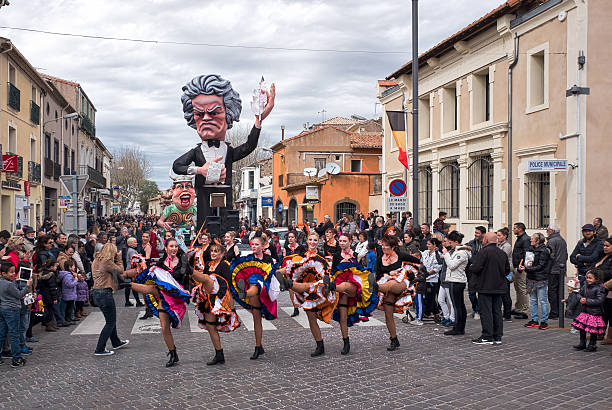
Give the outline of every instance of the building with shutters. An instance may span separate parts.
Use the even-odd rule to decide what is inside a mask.
[[[417,210],[418,221],[432,223],[440,210],[448,213],[448,222],[471,237],[471,227],[481,224],[495,230],[521,220],[527,225],[528,233],[543,232],[549,223],[559,223],[569,245],[580,239],[580,226],[596,217],[609,218],[610,191],[600,185],[612,176],[605,160],[609,149],[610,116],[605,112],[612,94],[612,81],[608,73],[612,57],[607,43],[612,31],[607,23],[612,16],[612,10],[605,0],[576,1],[572,0],[509,0],[419,56],[419,167],[408,171],[409,208]],[[385,110],[402,110],[402,100],[409,112],[412,108],[412,65],[409,61],[378,84],[378,97]],[[386,117],[383,113],[384,142],[383,147],[383,187],[391,179],[403,176],[404,169],[397,159],[397,150]],[[551,160],[568,159],[567,170],[556,171],[536,166]],[[412,172],[418,172],[419,204],[412,204]],[[408,158],[412,165],[412,118],[408,115]]]
[[[42,125],[46,119],[41,109],[45,97],[50,91],[44,80],[10,40],[0,36],[0,150],[6,160],[4,165],[17,172],[2,172],[0,179],[0,229],[13,232],[27,225],[37,228],[41,225],[43,216],[42,161],[41,143]]]

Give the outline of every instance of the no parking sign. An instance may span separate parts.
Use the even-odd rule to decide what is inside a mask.
[[[394,196],[401,196],[405,194],[407,187],[405,182],[401,179],[395,179],[390,182],[389,187],[389,193]]]

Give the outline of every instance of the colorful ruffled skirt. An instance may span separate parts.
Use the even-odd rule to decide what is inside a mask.
[[[251,255],[238,258],[232,262],[230,269],[232,273],[232,280],[229,284],[230,289],[235,300],[245,309],[252,310],[253,308],[249,301],[249,297],[240,298],[237,284],[240,279],[244,279],[247,289],[251,286],[257,286],[259,290],[259,299],[261,303],[261,308],[262,316],[269,321],[277,318],[277,298],[280,292],[280,285],[274,274],[276,270],[276,265],[264,262],[255,258]]]
[[[208,294],[201,283],[194,287],[192,291],[193,301],[195,305],[195,312],[198,319],[198,326],[203,329],[206,329],[205,314],[213,314],[216,318],[216,329],[220,332],[230,332],[238,328],[241,324],[233,306],[231,293],[227,281],[222,277],[212,273],[210,276],[214,283],[212,293]]]
[[[606,329],[606,325],[601,316],[592,315],[584,312],[582,312],[575,318],[572,324],[573,327],[579,330],[582,330],[588,333],[595,334],[604,334]]]
[[[371,293],[369,290],[370,285],[368,277],[370,272],[359,263],[347,262],[339,263],[331,278],[337,285],[346,282],[353,284],[357,288],[355,297],[348,297],[347,303],[348,307],[348,317],[347,324],[349,327],[361,320],[360,317],[368,317],[378,305],[379,297],[377,293]],[[333,320],[340,321],[340,315],[337,306],[332,315]]]
[[[186,303],[190,303],[191,295],[172,277],[171,273],[158,266],[152,266],[138,274],[133,281],[140,284],[155,285],[158,289],[161,296],[159,300],[152,294],[145,294],[144,298],[147,305],[155,316],[159,317],[159,311],[165,311],[170,317],[172,328],[178,328],[186,312]]]
[[[396,313],[404,313],[406,308],[413,304],[415,293],[415,285],[411,283],[409,278],[418,273],[414,267],[410,265],[406,265],[396,271],[383,275],[383,277],[377,281],[378,285],[382,285],[390,281],[394,281],[398,283],[403,283],[406,285],[406,289],[402,293],[395,302],[394,311]],[[379,305],[377,309],[384,310],[384,294],[379,291]]]
[[[312,257],[306,257],[298,259],[294,259],[289,263],[286,264],[287,275],[296,283],[306,283],[310,284],[309,289],[303,293],[292,292],[292,300],[294,305],[302,308],[307,311],[312,311],[316,312],[316,318],[329,324],[339,299],[336,292],[332,291],[326,294],[322,278],[327,272],[327,261],[322,257],[318,255]]]

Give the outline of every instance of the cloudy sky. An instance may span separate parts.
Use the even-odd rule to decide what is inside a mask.
[[[287,137],[297,134],[306,122],[313,123],[336,116],[360,115],[369,118],[381,112],[376,106],[376,80],[385,77],[411,58],[411,8],[409,1],[369,1],[353,0],[303,1],[293,0],[227,1],[219,2],[164,0],[130,1],[108,0],[11,0],[11,6],[0,8],[0,26],[96,36],[248,47],[247,48],[149,43],[61,36],[1,28],[0,35],[11,39],[17,47],[41,72],[80,83],[97,108],[97,134],[109,149],[135,143],[143,148],[153,163],[153,179],[163,188],[170,184],[166,174],[174,159],[200,141],[197,135],[184,121],[180,101],[181,87],[195,75],[217,73],[229,80],[242,97],[243,107],[240,124],[249,129],[254,120],[248,103],[253,89],[262,75],[277,86],[276,108],[264,123],[263,145],[269,146],[280,139],[280,126],[285,124]],[[424,51],[501,4],[502,0],[421,0],[419,15],[419,52]],[[375,53],[290,50],[286,49],[396,52],[387,54]]]

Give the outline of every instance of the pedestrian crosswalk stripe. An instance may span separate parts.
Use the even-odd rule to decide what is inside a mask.
[[[194,309],[190,306],[188,306],[187,311],[187,313],[189,321],[190,332],[195,333],[200,333],[207,332],[207,330],[205,329],[200,328],[198,324],[198,318],[196,314]]]
[[[87,317],[80,321],[79,325],[71,333],[71,335],[85,335],[100,334],[101,331],[105,324],[105,320],[102,312],[98,311],[94,311],[89,313]]]
[[[304,311],[301,311],[299,315],[291,318],[294,320],[304,328],[309,330],[309,324],[308,319]],[[291,316],[293,313],[294,307],[281,307],[280,309],[284,311],[287,315]],[[319,327],[322,328],[332,328],[332,325],[329,324],[322,321],[318,321]]]
[[[144,320],[139,319],[145,312],[138,309],[118,309],[119,316],[124,316],[125,312],[129,312],[129,318],[134,321],[131,330],[131,334],[152,334],[161,333],[161,328],[159,323],[159,319],[155,317]],[[105,324],[105,320],[101,311],[93,311],[86,317],[81,320],[78,325],[71,333],[71,335],[99,335]],[[192,306],[187,306],[187,314],[182,323],[182,328],[188,327],[190,333],[204,333],[207,329],[201,329],[198,325],[198,319]],[[244,309],[237,309],[237,313],[244,329],[248,331],[254,331],[254,325],[252,315],[250,312]],[[361,327],[375,327],[386,326],[383,317],[380,319],[371,316],[367,322],[361,322],[355,325]],[[307,316],[303,310],[298,316],[291,318],[294,321],[301,327],[305,329],[309,328]],[[286,320],[285,318],[290,317],[293,312],[293,306],[279,307],[286,315],[280,315],[279,320]],[[264,331],[274,330],[278,330],[274,323],[263,319],[262,324]],[[330,325],[322,321],[318,321],[320,328],[331,328],[336,327],[337,322],[332,322]],[[394,316],[398,319],[402,319],[404,315],[395,313]]]
[[[161,326],[158,318],[154,316],[150,318],[143,320],[139,320],[145,313],[145,311],[139,311],[139,314],[138,314],[131,331],[131,334],[148,334],[161,333]]]
[[[249,331],[254,331],[254,321],[251,313],[244,309],[236,309],[239,318],[245,328]],[[271,322],[262,318],[262,326],[263,330],[277,330],[276,326]]]
[[[385,323],[371,316],[368,321],[356,323],[356,326],[364,327],[368,327],[385,326]]]

